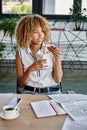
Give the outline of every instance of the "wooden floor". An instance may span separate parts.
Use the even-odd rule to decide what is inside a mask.
[[[63,72],[63,81],[62,79],[63,93],[65,93],[67,91],[76,91],[78,93],[87,94],[87,70],[78,70],[74,69],[76,70],[72,69],[64,69]],[[3,68],[1,69],[0,67],[0,93],[8,93],[13,92],[11,93],[16,93],[16,85],[17,87],[16,82],[16,72],[15,68]]]

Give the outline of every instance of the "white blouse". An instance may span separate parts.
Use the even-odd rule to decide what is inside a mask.
[[[49,46],[49,44],[43,44],[44,48],[44,49],[39,50],[36,55],[36,59],[35,57],[33,57],[31,50],[28,48],[23,48],[25,49],[19,48],[18,52],[19,50],[19,55],[22,61],[24,68],[23,67],[24,71],[24,73],[27,69],[27,68],[37,60],[43,59],[47,59],[47,63],[48,67],[44,70],[36,71],[31,72],[30,76],[29,77],[28,83],[26,85],[30,86],[37,87],[41,88],[54,85],[57,85],[54,80],[52,76],[53,66],[53,56],[51,52],[47,49],[47,46]]]

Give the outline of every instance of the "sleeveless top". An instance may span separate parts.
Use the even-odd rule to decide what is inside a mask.
[[[23,48],[25,49],[20,48],[18,49],[19,55],[21,59],[23,64],[23,68],[24,72],[26,71],[29,66],[33,64],[36,60],[45,59],[47,59],[47,63],[48,67],[44,70],[40,70],[34,71],[30,73],[28,81],[26,85],[35,87],[44,88],[42,87],[46,87],[50,86],[49,87],[53,85],[57,85],[57,82],[56,84],[52,76],[53,66],[53,56],[51,52],[47,49],[47,46],[49,46],[49,44],[45,45],[47,44],[43,44],[44,48],[44,49],[39,50],[36,55],[36,59],[35,56],[34,58],[30,49],[31,48]]]

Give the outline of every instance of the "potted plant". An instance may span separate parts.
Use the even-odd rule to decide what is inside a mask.
[[[11,43],[11,51],[14,51],[17,47],[18,46],[14,44],[13,38],[15,33],[15,29],[18,19],[19,18],[2,18],[0,22],[0,32],[1,30],[3,35],[0,41],[0,59],[2,59],[3,52],[6,46],[6,43],[4,43],[4,37],[5,39],[8,35],[9,37],[9,43]],[[7,52],[7,54],[8,54],[8,53]]]
[[[78,7],[74,5],[73,4],[72,8],[68,9],[70,10],[70,22],[74,22],[75,27],[74,30],[84,30],[84,23],[87,22],[87,17],[86,12],[87,14],[87,9],[85,8],[81,9],[80,5],[78,3]]]
[[[4,37],[9,36],[11,39],[11,43],[13,43],[12,39],[14,35],[15,31],[16,24],[17,20],[16,18],[3,18],[0,22],[0,31],[3,31],[3,37],[1,41],[3,41]]]

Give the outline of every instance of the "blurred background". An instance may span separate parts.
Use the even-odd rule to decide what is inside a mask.
[[[12,93],[16,93],[17,83],[16,71],[15,64],[15,56],[17,48],[18,48],[17,45],[15,37],[15,28],[18,21],[21,17],[27,14],[27,15],[31,15],[32,14],[37,13],[45,17],[48,21],[51,27],[50,40],[49,44],[53,44],[58,47],[61,48],[61,57],[63,72],[63,77],[62,81],[63,93],[67,91],[74,91],[78,93],[80,93],[87,94],[87,42],[87,1],[85,0],[60,0],[62,1],[56,0],[0,0],[0,93],[7,93],[11,92]]]

